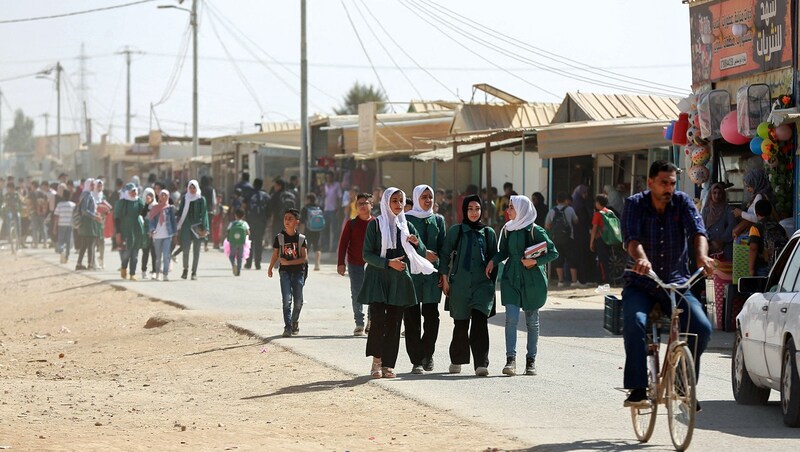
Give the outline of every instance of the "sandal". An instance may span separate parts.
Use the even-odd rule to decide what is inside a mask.
[[[382,377],[381,366],[381,360],[377,358],[373,358],[373,360],[370,373],[373,379],[377,379]]]
[[[387,367],[381,367],[382,377],[385,378],[395,378],[396,376],[395,372],[394,372],[393,368]]]

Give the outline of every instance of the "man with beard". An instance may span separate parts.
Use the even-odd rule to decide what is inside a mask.
[[[622,297],[626,361],[624,371],[624,388],[632,390],[623,405],[636,407],[648,404],[646,389],[648,383],[646,360],[646,323],[648,315],[654,305],[659,303],[663,312],[669,316],[671,309],[669,298],[647,274],[652,271],[665,283],[684,284],[690,277],[688,245],[689,241],[693,244],[696,268],[704,268],[708,276],[713,270],[713,260],[708,257],[707,233],[702,219],[689,195],[676,190],[677,167],[668,161],[656,161],[650,166],[647,183],[649,189],[627,198],[623,211],[622,230],[624,246],[630,257],[633,273],[627,273]],[[709,341],[712,327],[700,303],[688,289],[683,295],[686,304],[681,303],[681,330],[690,333],[688,340],[689,350],[696,351],[695,362],[695,373],[700,377],[700,359]]]

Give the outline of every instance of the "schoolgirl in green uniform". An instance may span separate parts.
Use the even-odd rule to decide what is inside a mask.
[[[433,370],[433,357],[440,324],[438,305],[442,297],[438,274],[411,274],[418,303],[406,309],[404,316],[405,336],[406,348],[413,367],[411,372],[415,374]],[[427,250],[426,257],[437,269],[439,264],[439,254],[444,243],[446,231],[443,218],[433,214],[434,194],[432,187],[423,184],[415,187],[412,194],[413,208],[405,213],[408,222],[414,226]],[[421,325],[421,315],[424,321]]]
[[[376,378],[392,378],[396,376],[394,370],[398,353],[401,323],[404,309],[417,303],[411,273],[431,274],[437,270],[425,257],[426,249],[423,243],[418,240],[414,226],[408,223],[403,212],[405,201],[405,194],[397,188],[391,187],[384,191],[381,201],[381,214],[367,226],[363,250],[363,257],[367,264],[364,283],[359,293],[358,303],[370,305],[371,324],[366,347],[366,356],[372,356],[371,377]]]
[[[507,259],[501,278],[501,301],[506,309],[505,333],[506,339],[506,363],[502,373],[511,376],[516,375],[516,351],[517,331],[520,309],[525,311],[527,330],[527,347],[525,375],[536,375],[535,361],[538,349],[539,327],[539,310],[546,302],[548,284],[544,265],[558,257],[558,252],[544,229],[534,223],[536,216],[536,211],[529,198],[519,195],[513,195],[507,210],[510,220],[502,228],[499,239],[499,250],[487,267],[486,272],[487,276],[501,262]],[[525,258],[525,248],[545,242],[547,252],[539,257]]]
[[[495,291],[495,274],[487,275],[486,268],[497,252],[497,243],[495,231],[480,221],[482,214],[480,196],[471,195],[464,198],[462,205],[463,222],[453,226],[448,230],[442,251],[439,269],[442,288],[448,298],[445,308],[454,320],[454,329],[449,351],[451,362],[449,369],[450,373],[460,373],[462,364],[470,363],[470,349],[474,360],[475,373],[479,376],[488,376],[489,348],[488,318],[494,315]],[[456,251],[452,264],[449,257],[454,250]]]

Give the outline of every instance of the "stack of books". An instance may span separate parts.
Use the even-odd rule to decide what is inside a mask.
[[[547,242],[542,242],[532,245],[525,249],[524,256],[527,259],[536,259],[541,256],[547,253]]]

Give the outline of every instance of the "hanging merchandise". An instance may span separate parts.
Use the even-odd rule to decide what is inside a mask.
[[[737,111],[734,110],[725,115],[720,124],[720,131],[723,139],[731,144],[740,145],[750,142],[749,138],[741,135],[738,131],[737,124]]]
[[[753,154],[757,155],[761,155],[762,151],[761,147],[764,140],[764,139],[758,136],[756,136],[751,140],[750,145],[750,149]]]
[[[699,165],[694,165],[689,170],[689,177],[692,182],[696,185],[701,185],[709,180],[710,174],[709,170],[705,166]]]
[[[691,149],[691,160],[694,165],[706,165],[710,159],[710,152],[708,148],[704,146],[693,146]]]
[[[697,104],[700,132],[702,138],[708,140],[713,140],[721,137],[721,123],[723,119],[730,111],[731,100],[730,95],[726,90],[714,90],[699,95]]]
[[[688,113],[680,113],[679,118],[676,123],[673,130],[672,143],[676,145],[685,146],[687,143],[687,133],[689,126],[688,117]]]
[[[791,140],[792,136],[792,131],[791,126],[786,124],[782,124],[775,129],[775,136],[778,141],[787,141]]]
[[[674,126],[676,122],[675,120],[671,120],[669,127],[668,125],[664,130],[664,138],[669,141],[671,141],[673,136],[674,128]]]
[[[765,121],[760,123],[757,127],[756,131],[757,135],[758,136],[765,140],[770,138],[770,134],[771,124]]]
[[[769,86],[765,84],[755,84],[743,86],[737,91],[736,99],[737,103],[737,127],[739,134],[748,138],[756,135],[757,129],[768,117],[771,110],[771,94]]]

